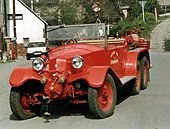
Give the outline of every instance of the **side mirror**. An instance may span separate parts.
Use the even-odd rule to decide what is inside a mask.
[[[91,7],[94,12],[97,13],[101,11],[102,7],[100,3],[99,2],[95,2],[91,5],[93,6]]]

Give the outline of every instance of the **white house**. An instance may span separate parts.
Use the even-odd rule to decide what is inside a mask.
[[[170,5],[170,0],[158,0],[159,4],[162,5]]]
[[[25,3],[20,0],[15,0],[15,12],[16,18],[15,16],[16,22],[16,37],[17,37],[16,41],[18,45],[18,51],[19,53],[17,54],[21,54],[21,52],[19,49],[23,49],[27,46],[29,42],[45,42],[45,32],[44,34],[47,25],[49,24],[44,21],[44,20],[28,7]],[[8,34],[5,36],[7,44],[11,44],[10,39],[12,39],[14,36],[14,27],[13,23],[14,21],[12,17],[13,15],[13,0],[7,0],[10,1],[6,3],[6,7],[10,10],[6,11],[8,12],[7,29]],[[7,48],[9,52],[9,48],[11,49],[10,45],[7,45]],[[24,54],[22,53],[22,55],[26,55]]]

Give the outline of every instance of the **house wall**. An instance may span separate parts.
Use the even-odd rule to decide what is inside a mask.
[[[17,0],[16,0],[15,5],[16,9],[15,7],[16,14],[21,14],[23,15],[23,19],[21,20],[16,20],[16,27],[17,39],[17,43],[24,43],[24,39],[28,39],[29,37],[29,42],[45,42],[45,38],[43,38],[43,30],[45,27],[44,23],[39,19],[29,10],[24,6]],[[13,14],[13,7],[12,0],[10,0],[10,14]],[[10,24],[10,31],[13,31],[13,20],[9,20]],[[14,37],[14,33],[10,33],[10,38],[12,38]],[[25,46],[28,44],[24,44]]]
[[[170,0],[158,0],[160,5],[170,5]]]

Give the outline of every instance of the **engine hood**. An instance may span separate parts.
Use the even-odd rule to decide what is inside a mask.
[[[72,65],[70,65],[73,58],[73,57],[77,56],[81,56],[84,60],[84,64],[82,68],[80,69],[84,69],[90,66],[95,66],[99,64],[101,65],[102,64],[97,62],[99,61],[95,61],[98,60],[99,59],[100,61],[100,63],[103,58],[101,55],[104,55],[104,51],[106,50],[101,47],[87,44],[69,44],[71,45],[67,45],[56,48],[52,50],[49,54],[49,68],[50,70],[67,71],[72,71]],[[105,63],[105,61],[101,62],[104,63]],[[104,58],[105,60],[106,58],[105,56]],[[102,58],[102,59],[100,59],[98,58]],[[67,70],[65,69],[68,68]]]
[[[98,51],[100,51],[104,49],[102,48],[97,46],[86,44],[70,44],[72,45],[67,45],[59,47],[56,48],[52,50],[49,54],[49,59],[52,59],[58,57],[66,59],[71,58],[75,56],[80,55],[78,56],[84,55]]]

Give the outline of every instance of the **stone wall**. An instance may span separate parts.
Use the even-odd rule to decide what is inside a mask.
[[[27,50],[24,46],[23,43],[19,43],[18,42],[17,47],[18,56],[26,56]],[[7,52],[9,55],[12,51],[12,43],[7,43]],[[10,53],[10,51],[11,51],[11,52]]]
[[[170,40],[170,19],[166,19],[166,20],[162,22],[162,23],[155,27],[151,34],[151,41],[150,39],[151,43],[151,50],[149,51],[154,52],[166,52],[164,51],[169,49],[165,48],[165,44],[167,40]]]
[[[24,46],[23,42],[22,44],[21,42],[20,45],[19,43],[17,47],[18,55],[19,56],[26,56],[27,50]]]

